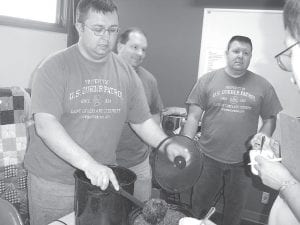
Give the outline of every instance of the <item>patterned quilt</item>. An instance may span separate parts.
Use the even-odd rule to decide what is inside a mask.
[[[8,88],[0,88],[0,197],[9,201],[17,208],[23,220],[25,225],[29,225],[29,219],[27,195],[27,172],[23,166],[23,160],[27,148],[28,138],[27,126],[30,120],[30,96],[25,90],[19,87],[12,87]]]

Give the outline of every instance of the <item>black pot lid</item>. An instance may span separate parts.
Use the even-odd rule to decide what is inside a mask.
[[[174,162],[171,162],[168,158],[165,149],[162,151],[155,149],[154,160],[153,173],[156,180],[160,187],[167,191],[171,193],[179,193],[189,189],[197,182],[202,171],[203,159],[198,143],[188,137],[180,135],[174,135],[163,140],[160,144],[158,148],[165,142],[168,141],[168,143],[175,142],[179,144],[188,150],[191,155],[191,160],[188,166],[183,157],[180,156],[175,158]]]

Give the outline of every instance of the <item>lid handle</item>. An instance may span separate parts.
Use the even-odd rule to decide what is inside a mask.
[[[174,160],[174,162],[175,166],[179,168],[180,169],[184,169],[186,166],[186,159],[185,161],[184,157],[180,156],[176,156]]]

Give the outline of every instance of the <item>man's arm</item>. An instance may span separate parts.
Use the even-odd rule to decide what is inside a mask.
[[[181,133],[186,136],[192,138],[190,139],[194,139],[196,133],[198,128],[198,124],[201,119],[202,115],[204,111],[197,105],[194,104],[190,104],[188,110],[188,114],[187,119],[184,125],[183,129]]]
[[[262,156],[258,156],[254,159],[259,163],[254,167],[258,170],[259,175],[261,178],[264,184],[276,190],[279,190],[281,196],[290,208],[294,214],[296,218],[300,221],[300,198],[296,197],[300,195],[300,183],[292,175],[287,169],[284,165],[279,162],[272,162]]]
[[[259,132],[264,134],[269,137],[271,137],[272,136],[274,131],[276,127],[276,118],[277,120],[276,116],[271,116],[270,118],[263,120],[263,122],[262,127],[261,127]]]
[[[293,183],[284,190],[280,192],[280,194],[281,196],[290,208],[293,213],[299,222],[300,222],[300,199],[297,197],[295,197],[300,195],[300,183],[293,178],[291,179],[294,179],[294,183]]]
[[[151,118],[141,123],[136,124],[132,123],[130,123],[130,125],[135,132],[147,143],[151,146],[155,148],[159,145],[161,141],[168,137],[159,126],[153,118]]]
[[[110,180],[114,186],[118,191],[119,186],[116,178],[112,170],[108,167],[101,164],[96,161],[82,148],[71,138],[57,119],[53,115],[46,113],[37,113],[34,115],[36,130],[37,133],[45,143],[53,152],[76,168],[80,169],[85,172],[86,176],[90,179],[92,184],[99,186],[102,190],[106,189]]]
[[[155,122],[159,125],[160,125],[160,113],[156,113],[158,114],[152,114],[152,117]]]
[[[272,137],[274,131],[276,127],[276,120],[277,120],[276,116],[271,116],[270,118],[263,120],[263,123],[258,133],[253,136],[250,141],[250,143],[253,149],[258,149],[262,147],[263,146],[260,146],[262,142],[262,138],[263,136]]]
[[[155,148],[157,148],[160,143],[165,139],[168,137],[154,120],[155,119],[151,118],[141,123],[137,124],[130,123],[130,124],[132,128],[146,143]],[[167,146],[165,150],[166,150],[169,160],[173,162],[176,156],[180,156],[184,157],[187,163],[187,166],[190,162],[190,154],[184,147],[180,146],[180,144],[174,142],[170,143],[167,141],[160,147],[159,151],[163,151],[165,146]]]

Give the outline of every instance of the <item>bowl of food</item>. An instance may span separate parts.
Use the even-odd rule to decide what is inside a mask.
[[[199,220],[195,218],[191,217],[184,217],[179,220],[179,224],[177,225],[216,225],[215,223],[210,220]]]
[[[177,225],[179,224],[179,220],[184,217],[192,217],[193,215],[190,209],[189,208],[182,205],[168,204],[168,208],[166,213],[163,219],[157,223],[155,224],[158,225]],[[143,211],[140,209],[135,209],[129,214],[128,221],[129,219],[128,224],[131,225],[154,225],[146,221],[143,215]]]

